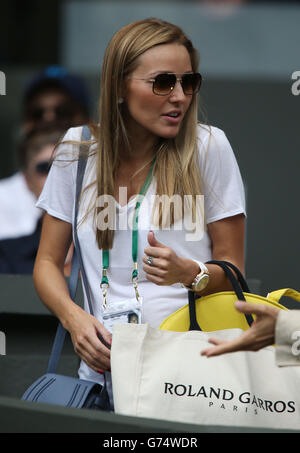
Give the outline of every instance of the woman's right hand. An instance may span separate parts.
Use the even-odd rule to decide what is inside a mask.
[[[35,263],[34,272],[34,280],[35,286],[40,297],[50,311],[59,319],[66,330],[70,333],[75,351],[84,362],[91,368],[97,372],[110,369],[110,357],[111,335],[95,317],[86,312],[71,299],[63,270],[66,258],[72,239],[72,225],[69,223],[45,213],[43,220],[43,224],[39,247]],[[102,343],[99,338],[103,339]]]
[[[65,324],[65,328],[69,331],[76,354],[92,369],[97,372],[106,371],[110,371],[110,350],[112,338],[111,334],[96,318],[77,306]]]

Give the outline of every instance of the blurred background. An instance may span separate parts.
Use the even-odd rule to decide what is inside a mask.
[[[200,71],[204,78],[200,101],[205,110],[207,123],[224,130],[232,146],[239,164],[247,192],[247,277],[259,280],[262,295],[279,288],[289,287],[300,290],[299,265],[299,228],[300,224],[299,203],[300,136],[299,132],[300,104],[300,71],[300,33],[300,3],[296,1],[261,2],[255,1],[144,0],[134,1],[114,0],[74,1],[2,0],[1,5],[0,52],[0,70],[2,74],[0,92],[0,202],[1,198],[1,184],[20,169],[19,143],[22,135],[28,126],[24,118],[25,110],[31,119],[37,119],[43,113],[23,103],[34,78],[50,66],[50,76],[62,80],[67,73],[80,77],[85,89],[76,84],[77,97],[87,116],[96,121],[101,63],[108,41],[118,29],[129,22],[148,17],[158,17],[179,25],[189,35],[200,54]],[[0,228],[7,220],[2,210],[0,214]],[[24,236],[34,233],[30,229],[18,232]],[[41,172],[46,157],[36,167]],[[69,95],[74,87],[68,78]],[[57,127],[58,131],[63,127],[61,123]]]

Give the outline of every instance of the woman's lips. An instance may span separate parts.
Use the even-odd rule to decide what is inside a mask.
[[[181,121],[182,115],[183,114],[179,114],[179,115],[175,117],[167,115],[169,114],[165,114],[161,116],[166,119],[170,124],[175,124],[175,125],[179,123]]]

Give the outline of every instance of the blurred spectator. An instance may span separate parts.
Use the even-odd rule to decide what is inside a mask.
[[[66,69],[58,66],[50,66],[36,76],[30,81],[25,89],[23,101],[23,118],[21,128],[25,135],[37,127],[54,123],[63,132],[70,127],[85,124],[89,121],[89,100],[86,87],[82,79],[69,73]],[[0,240],[14,238],[31,234],[35,231],[37,219],[40,215],[40,210],[35,207],[37,188],[34,184],[33,179],[28,177],[29,168],[25,171],[24,161],[28,158],[22,155],[23,144],[20,148],[19,156],[22,169],[10,177],[0,180],[0,211],[1,215],[0,230]],[[10,202],[14,199],[14,204]]]
[[[30,131],[25,137],[20,145],[21,166],[24,179],[24,187],[18,184],[21,181],[11,176],[2,187],[0,193],[1,220],[0,229],[1,233],[0,248],[0,273],[32,273],[34,261],[38,247],[41,227],[41,211],[35,207],[35,203],[41,192],[51,165],[51,160],[55,145],[61,138],[64,133],[64,129],[51,125],[44,125],[43,127],[37,128]]]
[[[55,121],[60,123],[66,129],[72,126],[77,126],[82,125],[89,121],[89,100],[86,87],[81,78],[70,73],[64,68],[57,66],[50,66],[33,78],[26,87],[23,102],[23,128],[26,133],[31,129],[42,124]]]

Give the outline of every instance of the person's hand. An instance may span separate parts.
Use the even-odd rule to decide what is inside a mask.
[[[256,315],[256,320],[251,326],[251,327],[234,340],[226,341],[215,338],[210,338],[208,341],[216,346],[214,347],[208,348],[201,351],[201,355],[208,357],[216,356],[221,354],[244,350],[255,351],[267,346],[274,344],[275,331],[275,327],[279,311],[280,310],[267,305],[259,304],[261,305],[240,301],[235,302],[236,309],[240,312],[246,314],[252,314]]]
[[[110,358],[111,334],[96,318],[78,307],[73,314],[66,327],[70,333],[74,348],[75,351],[86,364],[95,371],[101,373],[105,370],[110,370]]]
[[[156,240],[153,231],[148,232],[148,241],[149,245],[144,250],[145,254],[143,258],[144,265],[143,269],[146,273],[146,278],[150,281],[158,285],[171,285],[181,281],[182,275],[182,259],[170,248]],[[152,266],[147,263],[147,257],[152,257]]]

